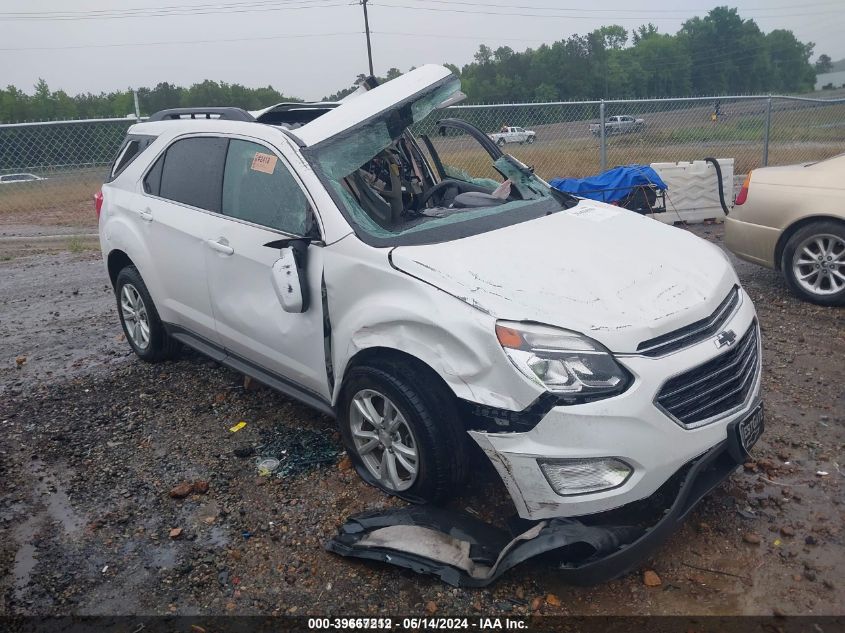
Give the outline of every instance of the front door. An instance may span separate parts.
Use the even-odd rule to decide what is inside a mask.
[[[275,151],[262,144],[231,138],[224,170],[221,214],[209,222],[206,256],[209,288],[219,340],[228,352],[326,400],[330,399],[325,356],[321,292],[323,266],[321,246],[310,245],[307,254],[307,281],[311,302],[304,313],[288,313],[283,310],[274,283],[273,265],[280,257],[279,247],[264,246],[292,236],[302,236],[307,232],[312,211],[308,199],[286,163]]]

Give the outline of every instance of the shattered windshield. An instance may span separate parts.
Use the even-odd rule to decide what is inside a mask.
[[[485,178],[475,178],[457,169],[437,174],[407,128],[426,117],[440,104],[458,91],[460,85],[457,79],[451,78],[441,85],[345,132],[304,150],[358,236],[368,243],[381,246],[438,242],[491,230],[551,213],[566,207],[565,200],[521,163],[509,156],[502,156],[493,163],[501,177],[500,182]]]

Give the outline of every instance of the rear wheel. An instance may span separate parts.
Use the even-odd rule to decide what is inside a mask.
[[[136,355],[147,362],[157,362],[174,357],[179,349],[179,344],[167,334],[145,284],[138,271],[134,266],[127,266],[120,271],[117,277],[115,287],[119,315],[126,338]]]
[[[808,301],[822,305],[836,306],[845,304],[845,225],[832,221],[819,221],[808,225],[798,230],[789,240],[784,250],[781,265],[787,284],[794,293]]]
[[[377,366],[354,367],[347,378],[338,407],[338,420],[342,437],[359,474],[365,481],[389,493],[414,502],[441,502],[447,499],[463,481],[466,460],[464,433],[457,416],[451,394],[441,393],[447,388],[400,362]]]

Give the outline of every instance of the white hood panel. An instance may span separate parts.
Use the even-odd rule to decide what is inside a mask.
[[[451,72],[443,66],[428,64],[413,70],[343,103],[338,107],[296,130],[296,135],[306,146],[312,146],[344,132],[414,96],[434,87],[451,76]]]
[[[567,211],[479,235],[440,244],[398,247],[390,254],[395,267],[453,295],[483,311],[501,319],[534,321],[582,332],[616,352],[634,352],[639,343],[709,316],[737,282],[735,273],[718,248],[685,231],[600,203],[584,200],[579,205]]]

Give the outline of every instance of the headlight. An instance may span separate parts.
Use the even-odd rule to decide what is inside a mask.
[[[630,382],[630,375],[616,363],[611,354],[597,342],[576,332],[537,324],[500,321],[496,324],[497,337],[508,357],[521,373],[544,388],[572,403],[588,401],[613,396],[625,390]]]

